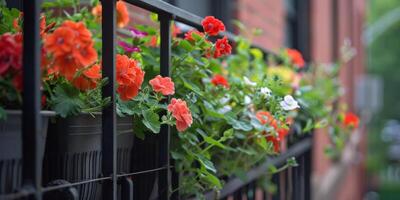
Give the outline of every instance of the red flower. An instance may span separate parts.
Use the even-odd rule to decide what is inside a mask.
[[[278,137],[271,135],[269,135],[265,137],[266,141],[268,142],[272,142],[274,150],[274,152],[278,153],[279,151],[280,153],[280,145],[281,139]]]
[[[211,79],[211,83],[216,86],[220,85],[228,89],[230,87],[228,82],[226,78],[224,76],[220,75],[216,74],[218,75],[216,75]]]
[[[2,75],[6,73],[10,68],[12,68],[16,70],[20,70],[22,66],[22,39],[20,34],[15,34],[13,35],[9,33],[6,33],[0,36],[0,75]]]
[[[164,78],[159,75],[156,76],[156,77],[149,81],[149,83],[152,87],[155,92],[159,92],[163,94],[164,95],[173,95],[175,92],[174,88],[174,84],[171,79],[172,78],[166,77],[164,77]]]
[[[58,66],[52,69],[58,69],[60,74],[67,78],[67,79],[72,80],[72,78],[78,70],[91,65],[96,62],[98,57],[97,52],[94,48],[94,44],[91,33],[82,22],[75,22],[67,20],[58,28],[52,33],[45,36],[44,41],[44,46],[49,53],[53,54],[55,62],[54,61],[54,65]]]
[[[77,88],[81,90],[87,90],[96,88],[98,82],[101,78],[101,69],[100,65],[93,65],[93,66],[86,70],[82,72],[82,74],[78,77],[77,77],[72,80],[72,84]]]
[[[204,34],[203,33],[198,31],[199,30],[192,29],[194,30],[190,30],[186,33],[185,34],[185,39],[189,41],[189,42],[193,42],[195,41],[193,37],[193,34],[195,34],[201,37],[204,37]]]
[[[147,42],[147,45],[151,47],[157,47],[158,43],[157,45],[158,41],[158,37],[156,36],[151,36],[150,40]]]
[[[222,21],[221,21],[217,19],[212,16],[208,16],[204,18],[201,23],[202,23],[203,28],[205,32],[211,36],[219,35],[217,34],[221,31],[225,31],[225,27]]]
[[[172,29],[172,37],[176,37],[183,32],[182,31],[176,24],[173,24]]]
[[[256,117],[260,122],[260,123],[264,125],[267,124],[274,128],[277,134],[277,136],[265,133],[263,133],[267,136],[265,138],[268,142],[272,142],[274,147],[274,151],[277,152],[281,151],[280,150],[280,141],[281,141],[286,137],[289,132],[289,129],[281,127],[278,127],[278,122],[269,112],[265,111],[259,111],[256,113]],[[288,123],[292,123],[292,119],[288,118]]]
[[[171,112],[173,117],[176,119],[176,126],[178,131],[181,132],[185,130],[189,127],[190,127],[193,121],[191,113],[188,107],[187,106],[186,102],[180,99],[177,99],[173,98],[168,106],[168,111],[170,111]]]
[[[293,49],[286,49],[287,53],[291,59],[292,62],[299,68],[303,68],[305,64],[305,62],[303,58],[301,53],[297,50]]]
[[[232,47],[231,46],[226,36],[221,39],[218,39],[215,44],[215,47],[214,58],[218,58],[218,57],[231,54]]]
[[[358,128],[359,124],[359,120],[358,116],[351,112],[347,112],[349,113],[346,113],[344,118],[344,122],[343,122],[345,126],[349,127]]]
[[[123,101],[129,100],[135,97],[138,93],[141,86],[143,82],[144,77],[144,73],[140,67],[138,65],[136,60],[128,58],[126,55],[119,55],[119,53],[116,57],[116,78],[118,85],[117,92],[119,93],[121,100],[125,100]]]

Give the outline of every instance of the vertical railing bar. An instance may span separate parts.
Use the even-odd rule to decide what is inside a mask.
[[[41,58],[39,26],[40,8],[41,0],[30,0],[28,1],[24,1],[23,10],[24,14],[23,39],[23,86],[24,90],[23,95],[23,103],[22,107],[23,111],[22,120],[22,135],[23,167],[23,185],[27,190],[31,189],[35,190],[34,199],[42,199],[42,195],[40,191],[42,174],[41,159],[39,152],[41,147],[39,146],[41,129],[40,102],[40,58]]]
[[[165,170],[160,171],[158,174],[158,199],[169,199],[170,185],[170,159],[169,155],[170,135],[170,127],[166,124],[162,124],[159,137],[159,158],[158,162],[160,166],[168,166]],[[158,15],[160,23],[160,37],[161,41],[160,46],[160,74],[165,77],[170,76],[171,54],[171,20],[172,16],[162,13]],[[162,115],[166,113],[161,113]]]
[[[102,172],[103,176],[112,176],[112,181],[105,181],[102,186],[103,199],[112,200],[117,200],[117,172],[116,168],[117,166],[116,161],[117,157],[116,152],[117,148],[116,139],[116,103],[115,96],[116,98],[115,90],[115,54],[116,16],[115,12],[116,6],[116,0],[102,0],[102,73],[103,77],[108,79],[108,84],[103,87],[102,92],[102,98],[110,98],[110,104],[104,107],[102,113]]]

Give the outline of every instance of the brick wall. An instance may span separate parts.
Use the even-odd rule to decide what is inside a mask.
[[[286,14],[284,6],[284,1],[276,0],[237,0],[237,5],[238,5],[236,13],[239,20],[244,23],[246,27],[251,28],[259,28],[263,30],[262,35],[254,38],[253,42],[265,48],[273,50],[277,50],[284,45],[285,37],[285,30]]]

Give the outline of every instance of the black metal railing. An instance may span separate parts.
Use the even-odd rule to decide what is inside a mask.
[[[51,186],[42,186],[42,159],[39,155],[39,137],[41,131],[40,98],[40,48],[39,23],[41,0],[23,0],[24,24],[24,37],[23,67],[24,73],[23,116],[22,135],[23,150],[22,163],[22,187],[14,193],[0,195],[0,199],[42,199],[48,192],[63,191],[61,199],[78,199],[79,194],[75,188],[89,183],[101,183],[103,199],[143,199],[134,192],[143,188],[141,176],[145,174],[152,174],[157,183],[155,199],[179,199],[179,191],[170,195],[171,188],[176,188],[179,183],[179,179],[175,172],[172,173],[169,153],[170,137],[170,126],[162,125],[160,134],[150,137],[144,141],[134,141],[137,146],[136,154],[145,153],[139,148],[151,145],[148,149],[156,146],[156,164],[148,165],[154,167],[148,168],[140,163],[142,158],[138,155],[133,156],[136,161],[137,166],[133,166],[133,173],[118,173],[117,166],[116,109],[115,94],[115,63],[116,19],[115,6],[116,0],[102,0],[103,9],[102,16],[102,62],[106,67],[101,68],[103,77],[108,78],[109,82],[103,89],[102,94],[104,98],[111,98],[111,103],[103,109],[102,115],[101,174],[96,178],[69,183],[65,182]],[[256,199],[256,193],[262,191],[261,199],[269,199],[268,194],[259,188],[256,183],[258,179],[266,175],[270,165],[282,166],[288,157],[297,157],[300,167],[283,171],[275,175],[273,179],[278,187],[278,192],[274,194],[273,199],[280,199],[280,195],[290,193],[291,199],[310,199],[311,139],[305,138],[291,146],[286,152],[276,158],[272,158],[248,172],[246,181],[235,178],[229,181],[217,196],[212,192],[206,194],[207,199],[228,198],[240,199],[245,196],[249,199]],[[173,20],[183,23],[201,30],[201,18],[165,2],[157,0],[125,0],[125,2],[158,14],[160,25],[160,75],[165,76],[170,76],[171,54],[171,35],[170,26]],[[235,37],[230,33],[222,33],[230,38]],[[270,54],[269,51],[261,48],[265,54]]]

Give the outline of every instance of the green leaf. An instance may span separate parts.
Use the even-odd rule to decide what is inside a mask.
[[[189,52],[193,51],[194,48],[191,43],[186,40],[181,40],[179,44],[179,46],[183,48],[184,49]]]
[[[207,179],[205,180],[217,187],[217,189],[222,189],[222,185],[220,181],[217,177],[205,170],[201,172],[206,176],[203,178]]]
[[[260,138],[256,140],[258,145],[265,150],[268,150],[268,146],[269,147],[267,142],[264,138]]]
[[[161,122],[159,120],[159,115],[150,110],[144,110],[143,112],[142,110],[143,119],[142,121],[144,125],[154,133],[159,133],[160,131]]]
[[[204,136],[204,141],[207,142],[207,143],[221,148],[224,149],[226,148],[222,143],[210,137],[206,136],[205,138]]]
[[[65,83],[66,84],[60,84],[55,87],[54,91],[54,95],[52,101],[54,105],[53,110],[60,116],[65,118],[65,117],[79,114],[83,105],[83,102],[79,95],[81,93],[77,89],[70,85]]]
[[[227,122],[228,124],[232,125],[233,128],[237,130],[249,131],[252,130],[252,126],[249,124],[248,124],[245,122],[237,120],[232,117],[228,116],[227,118],[226,116]]]
[[[133,123],[133,128],[135,136],[140,139],[144,140],[145,138],[145,134],[146,128],[143,123],[139,118],[138,116],[134,116]]]
[[[303,129],[302,132],[305,133],[309,132],[310,131],[314,128],[312,119],[308,119],[306,125]]]
[[[298,164],[295,157],[290,157],[292,158],[288,158],[287,161],[288,166],[295,167],[299,166],[298,165]]]
[[[196,155],[198,161],[207,169],[215,173],[216,173],[217,170],[216,169],[213,163],[208,159],[202,155],[198,155],[200,154]]]

